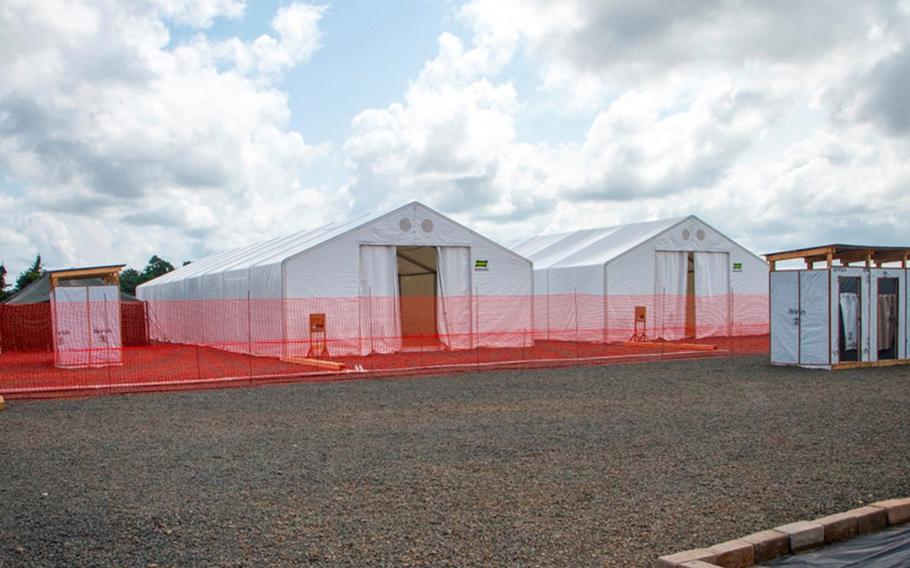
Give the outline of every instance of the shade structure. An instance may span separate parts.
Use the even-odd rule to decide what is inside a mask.
[[[538,339],[571,340],[575,338],[596,342],[608,342],[650,339],[677,340],[683,338],[766,334],[768,329],[768,266],[763,260],[695,216],[538,236],[515,243],[512,250],[534,261],[535,319]]]
[[[151,337],[157,341],[201,344],[258,355],[292,358],[321,354],[340,355],[388,353],[408,348],[409,339],[424,347],[429,344],[445,349],[526,345],[532,341],[532,262],[416,201],[389,212],[335,223],[212,255],[138,287],[137,296],[148,303]]]

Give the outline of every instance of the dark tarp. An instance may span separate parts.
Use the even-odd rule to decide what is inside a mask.
[[[765,564],[770,567],[803,568],[910,568],[910,523],[882,531],[858,537],[839,543],[823,547],[813,551],[781,558]]]

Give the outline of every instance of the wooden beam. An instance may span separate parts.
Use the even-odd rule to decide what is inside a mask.
[[[402,251],[398,251],[396,255],[426,271],[426,273],[435,274],[437,271],[432,268],[409,256]]]
[[[852,250],[850,251],[845,251],[839,254],[834,254],[834,258],[839,259],[843,264],[848,264],[853,262],[864,261],[868,258],[868,251],[862,250]]]
[[[52,279],[62,280],[95,277],[99,277],[103,278],[113,274],[119,274],[122,266],[113,267],[95,268],[54,271],[51,274]]]
[[[822,247],[777,253],[769,254],[765,256],[768,261],[777,261],[797,259],[802,259],[807,257],[818,256],[825,257],[830,252],[834,251],[833,247],[828,246]]]

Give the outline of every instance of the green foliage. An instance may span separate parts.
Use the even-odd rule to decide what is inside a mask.
[[[136,295],[136,289],[139,285],[165,274],[174,270],[174,265],[156,255],[152,255],[144,269],[140,272],[133,268],[128,268],[121,272],[120,279],[120,286],[122,292],[132,295]]]
[[[120,273],[120,287],[122,292],[135,296],[136,288],[143,282],[141,273],[135,269],[131,268],[127,268]]]
[[[32,283],[40,279],[44,271],[40,254],[38,254],[32,266],[18,276],[14,292],[20,291]]]
[[[174,270],[174,266],[166,260],[162,259],[156,255],[153,255],[144,269],[142,274],[146,281],[159,277]]]
[[[7,270],[4,264],[0,263],[0,302],[4,301],[8,298],[10,294],[6,290],[8,286],[6,280]]]

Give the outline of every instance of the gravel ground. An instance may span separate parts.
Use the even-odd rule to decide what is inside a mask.
[[[763,356],[567,369],[466,374],[447,377],[270,386],[257,388],[12,403],[0,415],[0,566],[190,566],[327,565],[648,566],[657,555],[713,543],[783,523],[840,511],[878,499],[910,495],[910,367],[830,373],[770,367]]]

